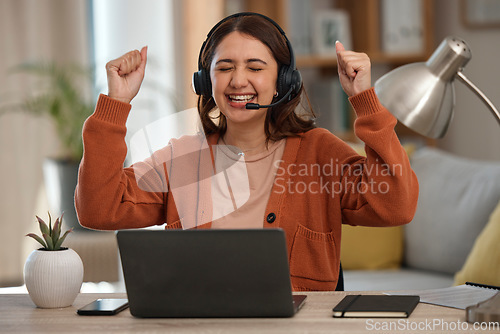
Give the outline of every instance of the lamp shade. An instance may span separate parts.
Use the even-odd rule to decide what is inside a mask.
[[[457,74],[471,58],[471,51],[464,41],[455,37],[446,37],[427,62],[414,63],[402,66],[388,73],[375,82],[375,92],[382,104],[402,123],[411,129],[425,136],[433,138],[439,138],[443,137],[452,119],[455,100],[453,81]]]

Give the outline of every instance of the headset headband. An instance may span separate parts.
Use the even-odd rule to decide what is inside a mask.
[[[275,21],[268,17],[264,15],[259,13],[249,12],[242,12],[233,14],[225,18],[220,21],[209,31],[205,40],[202,45],[199,55],[198,64],[198,70],[202,70],[202,55],[205,48],[206,44],[210,38],[217,28],[225,22],[233,18],[245,16],[256,16],[261,17],[265,19],[274,25],[284,38],[290,55],[290,63],[289,68],[296,69],[295,59],[293,51],[291,44],[286,35],[284,31]]]

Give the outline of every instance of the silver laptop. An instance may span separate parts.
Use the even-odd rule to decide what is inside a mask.
[[[306,295],[292,295],[286,245],[284,232],[280,229],[226,230],[211,229],[206,230],[122,230],[117,232],[117,237],[131,314],[136,317],[292,317],[304,303]]]

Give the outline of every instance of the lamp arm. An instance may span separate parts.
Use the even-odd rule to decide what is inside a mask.
[[[457,74],[458,79],[474,92],[486,105],[490,110],[496,118],[500,126],[500,113],[493,104],[479,88],[478,88],[464,75],[462,71],[458,71]]]

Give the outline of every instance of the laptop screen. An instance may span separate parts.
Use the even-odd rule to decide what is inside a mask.
[[[131,313],[139,317],[279,317],[290,316],[294,314],[285,238],[284,231],[277,229],[228,230],[126,230],[117,232],[117,236]]]

